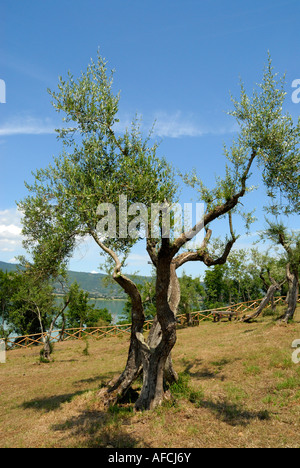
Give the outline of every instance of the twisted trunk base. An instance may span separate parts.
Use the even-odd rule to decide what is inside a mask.
[[[168,331],[165,333],[160,342],[155,348],[150,347],[144,340],[142,336],[138,336],[141,345],[143,366],[143,384],[141,392],[135,406],[135,410],[150,410],[162,404],[163,401],[170,396],[168,391],[166,391],[166,383],[172,383],[178,380],[178,377],[173,367],[171,357],[171,351],[176,341],[176,324],[170,326]]]
[[[141,347],[133,328],[131,335],[131,342],[129,350],[127,362],[124,371],[119,375],[115,377],[104,387],[99,391],[98,395],[103,406],[106,407],[113,406],[125,396],[140,375],[145,372],[144,365],[148,366],[143,360]],[[178,380],[178,376],[173,366],[171,355],[170,353],[165,360],[163,370],[163,383],[164,387],[168,384],[170,385]],[[147,345],[150,348],[156,348],[161,339],[161,329],[157,318],[155,318],[147,340]],[[142,335],[142,332],[137,332],[138,334]]]
[[[157,274],[156,279],[156,307],[157,313],[155,331],[146,344],[142,334],[137,334],[141,349],[143,368],[143,385],[138,399],[135,405],[136,410],[150,410],[158,406],[162,403],[166,396],[164,381],[166,374],[173,381],[177,379],[177,375],[172,366],[170,354],[176,342],[176,313],[180,298],[180,291],[179,282],[177,277],[175,264],[172,264],[172,257],[169,251],[170,245],[168,239],[162,239],[162,244],[161,249],[157,258],[156,269]],[[167,373],[165,371],[167,364]]]
[[[128,391],[139,375],[143,372],[143,386],[139,397],[136,403],[136,409],[150,409],[160,404],[164,400],[166,383],[171,384],[177,381],[178,377],[173,367],[171,355],[171,351],[176,341],[176,314],[180,298],[180,288],[175,266],[171,264],[171,260],[167,259],[159,270],[156,289],[157,295],[157,305],[160,312],[154,319],[147,341],[146,342],[143,335],[144,313],[140,293],[132,281],[120,274],[114,274],[114,278],[130,296],[132,304],[132,323],[129,353],[125,369],[120,376],[113,379],[99,393],[103,406],[115,405]]]

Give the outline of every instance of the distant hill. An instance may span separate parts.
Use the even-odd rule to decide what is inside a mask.
[[[15,264],[8,263],[0,261],[0,270],[9,272],[14,271],[17,269],[17,265]]]
[[[121,287],[116,283],[110,279],[107,275],[99,273],[76,272],[69,270],[68,275],[70,284],[77,281],[81,288],[89,293],[91,297],[96,298],[122,299],[126,297],[126,295]],[[0,270],[9,272],[17,270],[18,265],[0,261]],[[145,281],[149,280],[149,278],[144,276],[136,276],[134,280],[138,283],[142,283]],[[58,294],[62,292],[61,288],[59,284],[57,284],[56,289],[56,293]],[[130,275],[127,276],[131,277]]]

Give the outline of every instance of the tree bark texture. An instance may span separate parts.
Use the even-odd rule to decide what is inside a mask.
[[[108,385],[100,390],[99,395],[105,407],[116,404],[119,399],[123,397],[130,388],[141,372],[142,368],[142,359],[139,342],[136,335],[143,332],[143,327],[145,319],[141,296],[135,284],[125,276],[120,274],[115,274],[114,277],[115,281],[122,287],[129,296],[131,300],[131,309],[132,321],[130,339],[130,343],[126,365],[124,371],[118,376],[112,379],[108,384]]]
[[[281,286],[277,284],[271,284],[269,287],[267,292],[265,296],[262,300],[257,310],[252,314],[243,318],[242,319],[243,322],[248,322],[253,319],[258,317],[262,312],[269,302],[273,300],[275,292],[279,290]]]
[[[166,363],[173,348],[176,342],[176,305],[180,296],[180,288],[178,289],[176,278],[175,266],[171,266],[172,260],[167,248],[164,248],[169,241],[163,240],[162,247],[158,255],[156,267],[157,272],[156,287],[156,299],[157,317],[160,327],[161,336],[159,341],[155,346],[151,346],[151,341],[147,344],[142,335],[137,335],[141,346],[143,367],[143,384],[140,395],[136,403],[136,410],[147,410],[152,409],[161,404],[165,396],[164,379]]]
[[[139,340],[143,340],[143,334],[144,314],[142,302],[140,294],[138,290],[132,282],[122,275],[117,275],[115,279],[129,295],[131,299],[132,309],[132,324],[131,329],[130,344],[127,361],[124,371],[109,382],[108,385],[100,390],[99,395],[104,406],[108,406],[113,405],[126,394],[142,371],[149,372],[148,360],[143,360],[143,346]],[[180,300],[180,288],[175,268],[172,268],[172,280],[169,288],[168,299],[176,311]],[[161,342],[162,334],[161,326],[156,315],[147,340],[147,345],[149,349],[156,349]],[[163,377],[165,382],[170,384],[178,380],[178,376],[173,366],[171,355],[169,353],[165,363]]]
[[[286,275],[288,283],[289,290],[288,291],[288,299],[286,312],[283,320],[286,322],[293,319],[297,305],[298,296],[299,290],[299,277],[297,268],[292,268],[290,264],[287,264]]]

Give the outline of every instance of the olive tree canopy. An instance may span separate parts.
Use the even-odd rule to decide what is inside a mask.
[[[224,177],[218,177],[214,188],[208,188],[196,171],[183,177],[185,182],[197,190],[200,201],[205,203],[205,214],[191,229],[177,233],[172,228],[168,237],[163,235],[162,221],[164,213],[160,214],[158,235],[147,237],[147,251],[156,270],[156,316],[148,340],[143,337],[144,311],[140,293],[135,283],[123,274],[122,267],[129,250],[138,239],[128,236],[101,236],[96,228],[104,212],[99,213],[99,205],[107,202],[117,208],[114,214],[120,231],[123,214],[119,206],[120,196],[126,197],[127,203],[143,204],[149,212],[152,203],[163,203],[167,210],[178,197],[173,171],[168,163],[157,155],[157,144],[150,146],[150,138],[143,139],[135,118],[130,129],[120,134],[115,131],[115,125],[118,121],[119,94],[113,95],[112,74],[108,76],[105,62],[99,55],[96,63],[92,62],[76,82],[70,72],[66,80],[60,78],[57,92],[51,92],[55,109],[64,113],[64,121],[67,125],[58,130],[58,138],[63,142],[63,151],[47,169],[36,170],[34,183],[27,186],[30,195],[18,204],[24,214],[23,233],[26,237],[25,246],[30,249],[36,264],[49,273],[55,272],[59,265],[70,258],[78,241],[86,236],[93,238],[101,250],[112,262],[114,278],[130,297],[132,308],[131,340],[127,363],[123,373],[109,384],[105,394],[109,401],[127,390],[138,374],[143,370],[143,385],[136,407],[146,409],[159,405],[164,397],[164,381],[177,378],[169,356],[176,342],[176,314],[180,299],[180,288],[176,270],[187,262],[200,261],[209,266],[225,263],[237,237],[233,227],[233,215],[239,212],[241,200],[251,188],[248,183],[253,165],[257,163],[270,190],[273,171],[288,167],[289,162],[298,162],[299,124],[294,128],[291,118],[282,112],[285,95],[282,81],[273,72],[270,58],[264,72],[262,83],[249,98],[242,84],[240,100],[232,98],[234,109],[230,113],[237,121],[240,131],[230,148],[225,148],[226,171]],[[217,253],[209,250],[212,234],[212,224],[216,219],[227,217],[229,236],[225,237]],[[206,231],[202,244],[193,249],[189,248],[188,241],[194,238],[202,229]],[[249,213],[244,215],[247,225],[253,216]]]

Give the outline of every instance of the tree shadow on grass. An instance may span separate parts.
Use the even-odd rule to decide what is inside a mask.
[[[25,409],[33,409],[48,412],[59,409],[63,403],[71,402],[74,397],[79,396],[85,393],[90,391],[92,389],[86,388],[82,390],[77,390],[76,392],[57,395],[47,396],[49,397],[38,398],[23,402],[21,406]],[[111,372],[103,375],[88,379],[84,379],[76,381],[72,384],[75,386],[81,385],[86,383],[88,384],[92,383],[99,382],[99,389],[104,383],[106,379],[111,379],[114,374],[115,373]]]
[[[215,414],[217,418],[226,423],[232,426],[236,426],[239,425],[244,426],[248,425],[251,421],[257,419],[261,421],[270,419],[270,415],[267,410],[257,411],[250,411],[242,407],[242,405],[229,402],[225,400],[215,402],[207,400],[203,400],[197,404],[199,407],[209,409]]]
[[[113,448],[133,448],[141,445],[141,441],[126,431],[126,428],[132,424],[133,408],[131,401],[135,399],[137,392],[133,391],[115,406],[111,407],[107,410],[93,409],[78,409],[78,414],[70,417],[60,423],[52,425],[50,430],[60,432],[58,443],[69,447],[96,448],[102,448],[106,447]],[[89,390],[35,399],[25,402],[21,406],[25,409],[34,409],[34,410],[48,413],[52,411],[57,410],[65,403],[70,403],[76,397],[88,392]],[[145,446],[143,441],[143,448]],[[62,417],[64,413],[61,413]]]
[[[58,409],[61,405],[67,402],[71,402],[73,398],[86,392],[90,390],[83,390],[85,391],[80,391],[73,393],[52,396],[43,398],[39,398],[24,402],[20,405],[25,409],[33,409],[38,411],[42,410],[48,412]]]
[[[84,379],[78,380],[73,383],[74,386],[86,383],[90,384],[91,383],[100,382],[100,385],[104,379],[105,378],[101,376],[97,376],[95,377]]]
[[[133,448],[139,446],[141,441],[132,435],[126,432],[125,426],[131,426],[132,408],[127,408],[114,407],[107,411],[89,410],[81,411],[79,415],[73,416],[62,423],[53,425],[51,429],[65,434],[64,437],[68,442],[68,447],[74,446],[84,448]],[[145,447],[144,441],[142,446]]]
[[[100,388],[105,385],[116,375],[116,372],[106,372],[106,374],[103,374],[97,375],[94,377],[90,377],[86,379],[76,380],[73,383],[74,386],[85,384],[98,383]]]
[[[74,386],[83,384],[88,383],[88,384],[98,382],[100,387],[106,383],[104,382],[111,380],[115,375],[115,373],[113,372],[107,372],[106,374],[102,374],[97,376],[85,379],[77,380],[73,383]]]
[[[182,362],[184,366],[184,373],[190,376],[191,377],[201,379],[210,379],[219,378],[224,381],[224,376],[218,376],[219,373],[222,369],[225,364],[229,363],[229,361],[224,362],[224,359],[219,367],[218,365],[216,370],[210,370],[207,366],[203,368],[203,362],[201,359],[197,359],[188,361],[187,359],[182,359]],[[191,369],[194,367],[198,368],[197,369],[197,370],[192,371]]]
[[[202,366],[203,361],[200,359],[188,360],[184,358],[184,359],[181,360],[183,365],[184,365],[184,369],[183,373],[189,375],[190,377],[201,378],[211,378],[215,377],[215,374],[208,370],[207,368],[194,371],[190,370],[194,367],[200,368],[200,366]]]

